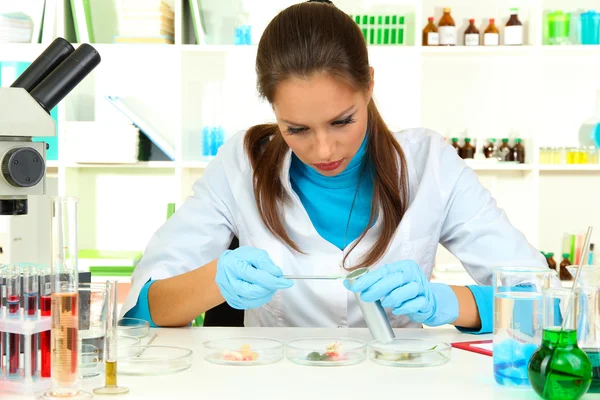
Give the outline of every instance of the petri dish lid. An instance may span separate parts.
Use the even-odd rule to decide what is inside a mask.
[[[258,337],[241,337],[237,338],[227,338],[208,341],[204,342],[204,357],[206,361],[216,364],[227,365],[238,365],[242,366],[263,365],[274,363],[279,361],[283,358],[285,345],[281,341],[274,339]]]
[[[192,350],[185,348],[170,346],[138,345],[127,348],[131,351],[131,356],[118,356],[118,373],[128,375],[144,376],[163,375],[184,371],[192,366],[193,354]]]
[[[149,333],[149,322],[141,319],[131,318],[123,318],[117,321],[117,331],[119,336],[130,336],[140,338],[146,337]]]
[[[390,342],[383,343],[379,341],[375,341],[369,344],[369,356],[371,360],[377,363],[388,366],[409,367],[426,367],[440,365],[447,363],[450,359],[450,345],[444,342],[415,339],[401,339],[397,338]]]
[[[363,342],[359,340],[348,338],[322,337],[320,338],[304,338],[295,340],[288,343],[286,347],[286,354],[288,359],[296,364],[314,366],[344,366],[358,364],[366,359],[367,349],[367,345]]]

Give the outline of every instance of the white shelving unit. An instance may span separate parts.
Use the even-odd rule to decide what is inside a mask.
[[[460,38],[469,18],[474,18],[482,33],[489,17],[495,17],[498,26],[503,28],[513,1],[439,0],[340,0],[334,3],[350,14],[406,14],[407,46],[382,45],[369,47],[371,63],[375,70],[375,99],[384,117],[393,130],[422,126],[435,130],[449,138],[467,130],[470,136],[482,140],[490,137],[503,138],[516,129],[526,145],[527,164],[472,164],[484,185],[488,187],[514,224],[541,250],[559,253],[562,233],[583,230],[589,223],[600,227],[600,217],[591,201],[600,195],[600,166],[559,166],[538,164],[539,146],[576,144],[579,125],[594,114],[597,91],[600,87],[600,46],[542,46],[542,16],[547,9],[600,8],[600,0],[524,0],[519,2],[519,16],[525,27],[526,45],[489,47],[421,47],[421,31],[430,15],[437,23],[445,6],[451,7]],[[172,0],[176,22],[175,45],[120,45],[109,43],[94,44],[102,56],[101,65],[59,105],[59,162],[48,162],[50,194],[73,195],[80,197],[79,247],[115,250],[142,250],[153,233],[165,220],[167,203],[174,202],[178,208],[191,192],[193,182],[201,176],[208,163],[201,155],[201,130],[210,118],[208,109],[217,105],[221,123],[229,136],[254,124],[274,120],[270,106],[257,98],[254,65],[257,46],[194,45],[187,0]],[[177,150],[174,162],[142,162],[134,164],[76,164],[65,149],[64,128],[73,121],[103,121],[121,118],[103,98],[109,94],[136,99]],[[10,61],[33,61],[47,45],[0,44],[0,59]],[[104,17],[115,19],[118,0],[91,0],[92,11],[102,3]],[[98,38],[108,42],[116,21],[95,22],[105,30]],[[438,258],[439,263],[456,263],[442,248]],[[63,17],[65,26],[59,26],[57,34],[69,38],[68,19]],[[216,85],[221,89],[220,98],[207,98],[207,92]],[[584,194],[574,191],[577,181],[589,190]],[[280,9],[297,1],[285,0],[276,3]],[[261,0],[254,0],[257,5],[273,6]],[[66,16],[71,2],[64,0]]]

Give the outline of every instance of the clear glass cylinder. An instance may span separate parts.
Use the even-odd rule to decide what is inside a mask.
[[[52,283],[51,306],[52,327],[51,332],[51,371],[52,385],[51,394],[57,397],[76,397],[79,393],[78,368],[78,277],[77,254],[77,199],[68,197],[56,197],[51,199],[51,267]]]
[[[498,384],[506,386],[528,386],[527,363],[538,346],[541,342],[542,330],[542,292],[551,286],[552,277],[556,272],[547,268],[503,267],[496,267],[493,272],[494,309],[493,350],[494,378]]]

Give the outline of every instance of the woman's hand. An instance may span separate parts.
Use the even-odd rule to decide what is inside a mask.
[[[293,286],[293,281],[283,278],[281,269],[275,265],[265,251],[251,247],[241,247],[237,249],[225,251],[218,260],[215,280],[223,297],[232,308],[245,310],[259,307],[269,302],[278,289],[284,289]]]
[[[362,300],[368,302],[380,300],[384,308],[393,308],[393,315],[406,315],[414,321],[431,326],[437,326],[454,322],[459,317],[459,303],[453,289],[448,285],[437,283],[430,283],[424,273],[414,261],[404,260],[386,265],[380,268],[366,273],[358,278],[351,284],[346,279],[344,283],[345,287],[354,292],[359,293]]]

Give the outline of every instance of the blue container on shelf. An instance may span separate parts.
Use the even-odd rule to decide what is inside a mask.
[[[202,153],[203,157],[212,157],[216,156],[220,147],[224,144],[225,138],[225,133],[223,128],[219,126],[211,126],[213,127],[205,126],[202,131]]]
[[[581,14],[581,38],[582,44],[587,45],[596,45],[600,44],[600,13],[593,10],[590,10],[586,12]]]
[[[207,126],[205,126],[202,131],[202,154],[204,157],[208,157],[212,155],[211,152],[213,144],[211,143],[213,142],[212,137],[211,128]]]

